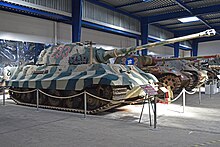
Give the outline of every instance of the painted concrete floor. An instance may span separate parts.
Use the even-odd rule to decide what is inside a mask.
[[[182,147],[201,146],[220,147],[220,94],[216,94],[211,96],[202,94],[202,102],[200,105],[198,99],[198,94],[193,95],[186,95],[186,106],[184,114],[181,104],[182,100],[181,98],[171,104],[157,104],[157,111],[158,115],[157,120],[157,128],[155,129],[149,125],[148,105],[146,103],[142,121],[138,123],[142,105],[130,105],[117,108],[109,112],[105,112],[98,115],[88,115],[86,119],[80,114],[44,109],[39,109],[39,111],[32,107],[26,107],[17,105],[7,98],[5,107],[2,104],[2,97],[0,97],[0,146],[5,147],[45,147],[43,146],[52,147],[103,147],[161,147]]]

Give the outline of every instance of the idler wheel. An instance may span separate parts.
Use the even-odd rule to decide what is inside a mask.
[[[61,99],[57,98],[50,97],[49,96],[48,101],[51,106],[57,106],[61,105],[61,101],[62,103]],[[54,96],[58,96],[57,97],[61,96],[61,95],[60,91],[56,90],[49,90],[48,93]]]

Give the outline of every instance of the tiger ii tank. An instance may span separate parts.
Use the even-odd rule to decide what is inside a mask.
[[[190,87],[190,89],[195,88],[193,87],[197,86],[202,83],[206,80],[206,78],[203,73],[200,75],[201,72],[196,71],[191,69],[192,70],[185,70],[184,72],[178,68],[175,67],[175,63],[172,65],[167,63],[173,62],[180,63],[180,58],[162,59],[158,59],[154,57],[150,56],[130,55],[126,55],[124,56],[120,56],[116,58],[115,63],[118,64],[131,65],[135,65],[137,66],[144,71],[148,73],[150,73],[156,76],[160,82],[161,82],[172,88],[170,89],[174,92],[178,92],[184,87]],[[189,35],[157,42],[144,45],[145,48],[151,48],[157,46],[161,46],[166,44],[184,41],[197,38],[205,37],[209,37],[215,35],[215,30],[211,29],[212,30],[208,30],[198,33]],[[180,64],[180,68],[185,65]],[[189,58],[186,57],[185,59],[192,59],[191,57]]]
[[[154,75],[143,72],[135,66],[129,66],[117,64],[108,64],[109,58],[115,57],[117,55],[133,51],[137,48],[134,47],[119,49],[108,51],[101,48],[93,47],[91,42],[88,44],[76,43],[61,45],[56,45],[42,51],[35,65],[22,65],[16,70],[9,81],[6,82],[10,89],[10,96],[16,103],[29,106],[36,106],[37,101],[35,89],[39,89],[39,105],[40,107],[78,112],[84,112],[84,96],[79,94],[85,91],[92,95],[87,95],[87,113],[93,114],[110,109],[130,100],[134,101],[144,96],[145,94],[140,85],[145,85],[150,84],[154,87],[158,81]],[[74,95],[79,95],[75,97],[70,97]]]

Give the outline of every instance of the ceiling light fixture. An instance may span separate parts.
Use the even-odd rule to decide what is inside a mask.
[[[179,21],[183,23],[192,22],[199,21],[200,19],[194,16],[195,17],[190,17],[182,18],[178,19]]]

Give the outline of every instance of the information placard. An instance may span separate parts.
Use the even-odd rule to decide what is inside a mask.
[[[148,84],[149,85],[143,85],[141,86],[144,91],[147,95],[152,96],[159,94],[158,93],[154,87],[152,85]]]

